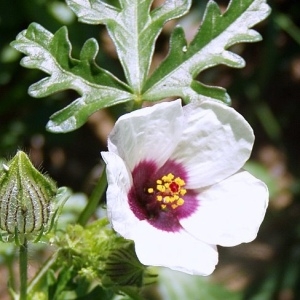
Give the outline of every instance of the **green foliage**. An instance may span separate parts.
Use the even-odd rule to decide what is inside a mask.
[[[205,86],[194,79],[201,71],[219,64],[224,64],[230,67],[239,68],[244,67],[245,63],[241,57],[227,49],[235,44],[243,42],[255,42],[261,39],[260,34],[250,28],[267,17],[271,10],[264,0],[233,0],[224,14],[221,14],[219,7],[214,1],[210,1],[207,6],[201,27],[189,46],[185,39],[182,27],[176,27],[171,38],[170,52],[168,56],[155,72],[149,79],[144,89],[144,99],[153,100],[164,97],[179,96],[188,101],[205,99],[205,97],[218,99],[226,102],[230,102],[229,96],[224,89]]]
[[[222,300],[226,299],[235,300],[241,300],[242,298],[240,292],[233,292],[228,290],[222,286],[211,282],[206,278],[189,275],[179,272],[174,272],[164,269],[159,273],[160,282],[159,280],[159,289],[161,293],[163,299],[167,299],[178,300],[184,299],[203,300],[201,299],[210,300]]]
[[[60,29],[53,35],[41,26],[33,23],[25,30],[18,35],[12,46],[27,56],[22,59],[22,65],[29,68],[37,68],[51,75],[31,86],[28,92],[35,97],[43,97],[67,89],[73,89],[82,96],[60,111],[51,116],[47,128],[54,132],[68,132],[82,126],[89,116],[97,110],[123,102],[134,101],[139,105],[143,101],[157,101],[167,97],[180,97],[186,102],[211,98],[229,102],[229,96],[223,88],[205,86],[196,79],[197,75],[207,68],[222,64],[232,67],[244,67],[244,61],[241,57],[226,49],[233,45],[242,42],[254,42],[260,40],[260,35],[251,28],[267,17],[270,11],[269,7],[264,0],[233,0],[225,13],[221,14],[219,8],[215,2],[209,1],[201,27],[191,44],[187,45],[183,30],[179,27],[175,28],[171,39],[170,52],[167,57],[149,79],[148,75],[155,43],[164,23],[168,21],[179,17],[188,12],[192,0],[166,1],[158,8],[151,10],[152,0],[138,1],[121,0],[118,5],[108,4],[104,1],[68,0],[68,4],[82,22],[105,25],[114,43],[127,80],[126,85],[109,72],[98,67],[95,63],[95,58],[98,52],[98,43],[93,39],[89,39],[84,45],[81,51],[79,60],[71,58],[71,45],[69,41],[66,28]]]
[[[148,73],[154,48],[155,42],[165,23],[170,20],[179,17],[187,12],[191,5],[191,0],[180,0],[175,2],[174,0],[167,0],[158,8],[150,12],[150,8],[153,0],[146,0],[142,1],[134,0],[119,0],[121,8],[115,6],[109,5],[102,1],[67,0],[68,4],[78,17],[80,21],[92,24],[105,24],[113,41],[116,46],[120,62],[121,62],[128,82],[137,96],[139,96]]]
[[[28,56],[22,59],[22,66],[30,68],[37,68],[52,76],[43,79],[29,88],[30,95],[37,97],[44,97],[56,92],[68,89],[75,89],[82,97],[76,100],[70,105],[58,113],[54,114],[48,124],[48,129],[54,132],[59,131],[67,132],[83,125],[89,115],[101,108],[112,105],[132,99],[127,87],[108,72],[100,68],[95,64],[94,60],[98,50],[98,45],[95,39],[88,40],[84,45],[81,51],[79,60],[71,58],[71,46],[69,41],[66,27],[63,27],[53,35],[41,26],[37,24],[33,23],[27,29],[20,33],[12,44],[16,49],[26,54]]]
[[[112,299],[117,292],[129,296],[133,299],[141,299],[138,293],[138,289],[145,282],[149,283],[154,281],[156,276],[148,272],[145,266],[140,263],[136,256],[132,243],[117,236],[112,229],[107,226],[108,222],[103,218],[86,226],[85,228],[79,225],[69,225],[65,233],[54,237],[55,243],[59,248],[58,255],[53,268],[48,271],[48,295],[49,299],[57,300],[68,299],[88,299],[93,296],[99,299]],[[53,270],[58,271],[58,275],[53,274]],[[31,293],[34,295],[35,291]]]

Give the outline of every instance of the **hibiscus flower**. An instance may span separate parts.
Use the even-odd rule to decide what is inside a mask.
[[[114,229],[123,237],[134,241],[136,253],[142,264],[156,266],[163,266],[191,274],[208,275],[212,273],[218,261],[217,245],[233,246],[254,240],[264,216],[268,202],[268,190],[264,183],[242,169],[243,166],[250,156],[254,140],[253,131],[244,118],[232,108],[215,101],[206,101],[199,103],[192,103],[182,107],[180,99],[172,102],[159,104],[126,114],[119,118],[108,139],[108,152],[102,152],[102,156],[107,165],[108,188],[107,193],[107,213]]]

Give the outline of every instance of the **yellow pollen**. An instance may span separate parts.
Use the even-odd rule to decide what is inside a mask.
[[[174,179],[174,175],[171,173],[169,173],[169,174],[162,177],[162,180],[166,182],[170,182]]]
[[[159,195],[157,196],[156,197],[157,201],[162,201],[163,199],[164,198],[160,195]]]
[[[159,179],[156,180],[156,188],[148,188],[147,191],[149,194],[153,194],[156,196],[156,200],[160,203],[160,208],[164,210],[167,209],[175,209],[183,205],[185,201],[182,197],[187,193],[187,189],[183,188],[186,184],[184,180],[179,177],[175,177],[173,173],[169,173],[163,176]]]
[[[185,181],[178,177],[173,181],[176,183],[180,186],[184,186],[185,185]]]
[[[182,195],[182,196],[186,194],[187,190],[186,192],[186,189],[180,189],[180,193],[179,191],[180,195]]]
[[[180,197],[177,201],[177,205],[179,205],[180,206],[184,204],[184,200],[181,198]]]
[[[164,185],[162,185],[158,184],[156,188],[157,188],[157,190],[161,192],[165,192],[166,188]]]
[[[163,202],[166,203],[172,202],[172,197],[168,196],[166,196],[165,198],[164,196]]]

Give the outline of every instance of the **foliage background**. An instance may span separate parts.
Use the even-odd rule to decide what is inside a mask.
[[[300,157],[300,8],[300,2],[296,0],[270,0],[269,5],[273,8],[269,18],[256,28],[263,36],[263,42],[235,46],[234,50],[244,57],[247,64],[244,69],[233,69],[221,66],[201,72],[201,81],[225,87],[233,100],[233,106],[247,119],[254,129],[256,136],[256,141],[251,161],[246,167],[268,183],[271,194],[271,200],[267,215],[259,233],[258,239],[248,245],[220,249],[220,262],[215,273],[208,279],[196,278],[164,270],[161,275],[161,280],[155,288],[148,288],[145,292],[146,299],[241,299],[280,299],[284,300],[300,299]],[[29,153],[35,165],[40,167],[57,181],[59,186],[68,185],[76,192],[88,195],[101,171],[100,151],[106,149],[106,138],[116,118],[128,110],[127,105],[121,105],[95,113],[84,126],[74,132],[63,134],[53,134],[46,131],[45,126],[51,114],[67,105],[74,97],[74,92],[67,91],[42,99],[31,98],[27,93],[28,87],[44,76],[40,71],[25,69],[18,64],[22,55],[10,48],[9,43],[32,22],[38,22],[53,33],[63,25],[67,25],[73,48],[73,56],[78,57],[79,50],[88,38],[94,37],[99,41],[100,47],[97,63],[123,79],[123,74],[112,44],[103,26],[94,26],[78,23],[75,17],[61,0],[0,0],[0,159],[8,158],[14,155],[17,149],[22,149]],[[188,36],[192,37],[200,23],[207,0],[194,0],[191,12],[180,20]],[[168,51],[168,37],[175,23],[168,22],[158,40],[152,68],[158,64]],[[8,249],[1,245],[0,290],[0,299],[6,299],[7,270],[6,265],[9,259],[15,259]],[[31,267],[32,273],[43,260],[44,255],[41,251],[38,259],[31,258]],[[225,10],[229,1],[217,0],[218,4]]]

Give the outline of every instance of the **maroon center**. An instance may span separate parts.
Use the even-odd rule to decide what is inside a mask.
[[[188,182],[188,175],[183,165],[172,160],[168,160],[160,169],[154,161],[143,160],[134,169],[132,173],[133,180],[133,184],[128,194],[128,200],[131,209],[137,218],[141,220],[147,220],[150,224],[158,229],[170,232],[174,232],[178,231],[182,228],[180,224],[180,219],[187,218],[196,211],[199,204],[196,191],[189,189],[187,189],[183,192],[180,185],[176,182],[176,178],[179,178],[186,183]],[[162,183],[162,178],[167,177],[168,173],[174,175],[174,181],[170,180]],[[161,182],[166,191],[164,192],[158,191],[157,187],[161,189]]]

